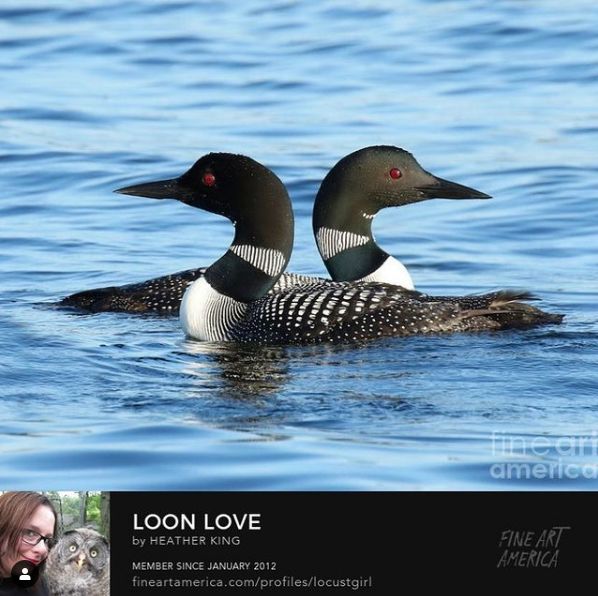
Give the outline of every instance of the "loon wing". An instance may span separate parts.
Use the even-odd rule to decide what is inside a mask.
[[[296,286],[288,290],[267,296],[250,305],[245,318],[234,332],[237,340],[264,343],[307,343],[360,341],[386,336],[405,336],[426,333],[443,333],[459,331],[482,331],[530,327],[535,325],[560,322],[563,317],[544,312],[521,301],[532,298],[527,292],[502,291],[478,296],[452,297],[431,297],[419,292],[388,284],[363,282],[351,283],[328,282],[321,285]]]
[[[185,291],[190,284],[200,278],[205,273],[205,268],[197,268],[183,271],[141,282],[124,285],[91,289],[73,294],[62,299],[57,305],[75,308],[94,313],[110,311],[118,312],[153,313],[169,315],[178,314],[181,300]]]
[[[74,308],[93,313],[107,312],[154,313],[165,315],[178,315],[182,298],[188,286],[204,275],[206,268],[197,268],[183,271],[137,283],[120,286],[112,286],[92,289],[69,295],[58,302],[58,306]],[[327,280],[321,278],[290,273],[284,273],[270,292],[287,291],[291,286],[301,285],[305,286],[326,284]]]

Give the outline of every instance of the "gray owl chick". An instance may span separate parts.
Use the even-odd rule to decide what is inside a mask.
[[[108,542],[102,535],[90,528],[81,528],[65,532],[50,552],[47,559],[45,576],[51,596],[109,596],[110,589],[109,582],[109,563],[110,555]]]

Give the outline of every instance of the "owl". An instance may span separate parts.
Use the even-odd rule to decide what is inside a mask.
[[[47,559],[45,575],[51,596],[109,596],[110,591],[109,578],[109,562],[110,556],[108,540],[100,534],[91,528],[79,528],[65,533],[51,550]]]

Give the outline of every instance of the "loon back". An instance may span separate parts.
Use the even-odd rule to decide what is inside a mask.
[[[206,267],[187,270],[141,282],[118,286],[105,287],[79,292],[63,298],[58,304],[59,306],[83,310],[91,313],[106,312],[121,312],[153,314],[167,316],[178,316],[182,299],[188,287],[203,276],[206,271]],[[324,283],[326,279],[303,275],[284,272],[271,291],[276,292],[282,291],[292,286],[313,283]]]
[[[232,332],[231,339],[241,342],[264,344],[289,344],[348,343],[388,337],[465,332],[498,331],[512,329],[526,329],[547,324],[559,324],[564,316],[547,313],[522,301],[536,299],[527,292],[501,291],[478,296],[452,297],[434,297],[392,285],[368,282],[344,283],[333,282],[317,287],[294,287],[285,292],[269,296],[256,302]]]

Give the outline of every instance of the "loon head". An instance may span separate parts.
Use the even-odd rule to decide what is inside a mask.
[[[246,156],[226,153],[210,153],[197,160],[192,167],[179,177],[125,187],[114,191],[119,193],[157,199],[175,199],[194,207],[225,216],[234,223],[252,221],[271,222],[278,225],[277,216],[290,210],[290,201],[285,186],[273,172],[258,162]]]
[[[466,186],[437,177],[423,169],[410,152],[394,146],[371,146],[356,151],[341,159],[324,178],[317,195],[314,211],[314,228],[319,227],[318,223],[331,218],[350,220],[352,216],[374,216],[381,208],[405,205],[434,198],[458,199],[491,198],[487,194]]]
[[[229,251],[206,271],[205,278],[222,293],[246,302],[260,297],[269,291],[284,270],[290,258],[293,243],[294,223],[291,202],[284,184],[271,170],[249,157],[227,153],[211,153],[202,157],[187,171],[178,178],[150,182],[122,188],[115,191],[124,194],[159,199],[170,198],[207,211],[227,217],[235,226],[235,235]]]

